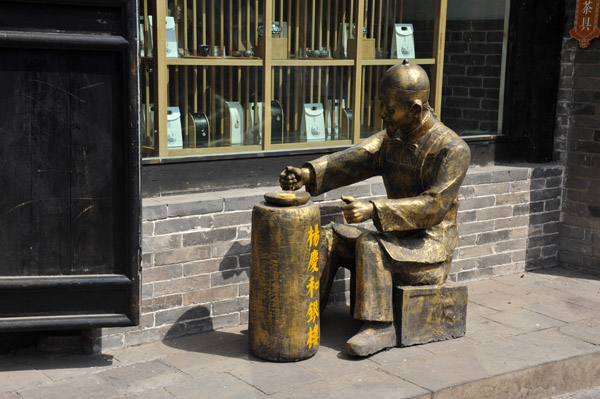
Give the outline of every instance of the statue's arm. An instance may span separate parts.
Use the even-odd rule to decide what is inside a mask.
[[[331,190],[337,188],[346,186],[380,174],[380,157],[381,147],[386,133],[383,131],[343,151],[324,156],[304,164],[302,169],[306,168],[309,172],[310,179],[306,185],[306,189],[311,195],[315,196]]]
[[[442,150],[438,153],[437,167],[425,191],[418,196],[409,198],[397,199],[380,199],[372,201],[374,208],[373,221],[377,229],[385,232],[411,230],[428,228],[438,224],[443,220],[457,196],[459,189],[468,169],[470,158],[469,147],[465,144],[450,147]]]

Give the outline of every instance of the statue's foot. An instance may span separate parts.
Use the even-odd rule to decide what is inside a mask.
[[[388,348],[396,346],[396,333],[394,325],[392,322],[365,322],[363,326],[357,334],[347,341],[346,346],[346,351],[349,355],[356,356],[367,356]]]

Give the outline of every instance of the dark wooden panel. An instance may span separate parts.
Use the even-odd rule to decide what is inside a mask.
[[[147,197],[195,192],[213,191],[217,190],[278,185],[278,174],[288,165],[300,165],[305,162],[320,156],[317,149],[317,154],[313,153],[292,154],[281,156],[266,156],[232,159],[228,158],[194,162],[179,162],[143,165],[142,173],[142,196]]]
[[[31,114],[26,116],[31,136],[31,167],[30,171],[32,183],[30,189],[31,211],[31,234],[28,243],[31,252],[30,263],[23,271],[23,275],[60,274],[60,265],[67,263],[70,257],[70,243],[64,238],[70,236],[69,222],[70,170],[69,146],[70,142],[70,133],[69,78],[62,72],[68,68],[67,60],[55,57],[52,53],[46,52],[18,51],[12,53],[18,65],[24,66],[28,72],[29,80],[23,89],[27,91],[31,105]]]
[[[16,32],[0,30],[0,47],[26,48],[51,49],[91,50],[90,49],[106,51],[123,49],[127,47],[128,41],[124,38],[120,36],[96,35],[90,35],[66,33]]]
[[[531,162],[548,162],[552,160],[554,141],[555,118],[559,84],[562,41],[564,22],[565,0],[537,0],[534,14],[536,18],[536,25],[535,34],[532,39],[536,44],[533,49],[533,59],[535,63],[531,76],[532,80],[531,99],[530,108],[532,117],[531,124],[531,133],[528,137],[528,147],[532,151],[527,160]]]
[[[0,201],[0,254],[0,331],[31,329],[77,328],[132,325],[139,321],[140,215],[139,175],[140,163],[138,123],[139,101],[137,30],[139,23],[136,0],[0,0],[0,106],[4,115],[0,119],[0,183],[4,189]]]
[[[25,316],[42,316],[99,313],[126,313],[128,300],[127,290],[114,287],[96,286],[86,289],[67,287],[40,289],[17,289],[13,290],[3,289],[0,293],[0,320],[3,318]]]
[[[44,238],[48,223],[55,226],[65,223],[64,203],[61,210],[60,198],[68,203],[68,174],[66,194],[54,178],[60,174],[47,173],[52,167],[49,161],[61,158],[61,154],[54,158],[58,151],[51,142],[54,138],[59,144],[63,135],[68,136],[68,108],[64,108],[65,78],[60,75],[66,68],[66,62],[43,52],[12,51],[0,50],[0,91],[5,94],[0,97],[0,106],[4,111],[4,115],[0,120],[1,131],[0,158],[2,186],[7,188],[0,204],[3,228],[1,232],[0,248],[7,265],[0,270],[3,275],[20,275],[36,274],[48,267],[45,272],[52,273],[56,271],[52,265],[56,259],[42,247],[38,246],[40,238]],[[49,235],[48,245],[53,246],[54,234],[65,233],[58,230]],[[46,184],[39,179],[42,174],[54,182]],[[43,150],[50,159],[43,158],[37,149]],[[56,168],[61,169],[65,163],[59,162]],[[62,220],[52,221],[62,216]]]
[[[0,275],[36,275],[125,272],[125,212],[125,129],[123,90],[123,61],[120,53],[64,52],[0,49],[0,56],[7,62],[0,64],[0,79],[4,93],[14,93],[16,96],[3,96],[0,102],[8,117],[2,119],[2,161],[2,178],[11,193],[0,205],[7,228],[2,230],[3,239],[0,248],[11,264],[0,268]]]
[[[278,185],[278,174],[288,165],[296,166],[325,154],[341,150],[348,147],[333,147],[302,150],[276,151],[252,154],[227,154],[200,156],[196,159],[184,158],[145,159],[142,171],[142,196],[149,197],[196,192],[201,192]],[[516,140],[502,136],[491,139],[466,139],[471,149],[471,164],[481,166],[500,162],[523,161],[523,145]]]
[[[117,6],[122,7],[132,18],[135,12],[135,1],[131,0],[2,0],[3,3],[23,3],[56,5],[85,6]],[[124,21],[125,25],[128,21]]]
[[[560,68],[560,56],[563,30],[564,8],[564,0],[512,0],[510,9],[504,109],[503,116],[503,133],[512,138],[522,141],[525,147],[526,160],[530,162],[546,162],[551,160],[553,147],[553,137]]]
[[[123,34],[123,18],[121,8],[96,5],[92,7],[84,5],[32,3],[24,1],[20,2],[0,2],[0,30],[18,30],[56,32],[88,32],[118,35]]]
[[[80,315],[54,316],[45,316],[21,317],[0,319],[0,331],[10,332],[10,334],[0,334],[0,339],[6,339],[15,341],[13,332],[19,331],[19,337],[25,334],[25,338],[30,337],[28,333],[23,333],[22,331],[35,330],[33,331],[76,329],[87,329],[97,327],[120,327],[133,325],[127,314],[78,314]],[[30,345],[23,341],[15,343],[15,347],[11,348],[9,343],[8,349],[13,349],[34,345],[38,342],[37,336],[34,336]],[[2,350],[2,346],[0,346],[0,351]],[[4,340],[1,344],[5,344]]]
[[[29,101],[23,102],[20,108],[12,106],[17,95],[24,96],[20,89],[28,79],[24,76],[20,75],[8,59],[7,62],[0,62],[0,97],[0,109],[4,110],[3,116],[0,120],[0,185],[3,189],[0,198],[0,249],[4,263],[0,273],[11,275],[19,274],[29,262],[29,251],[28,247],[30,231],[22,225],[29,226],[31,218],[28,195],[31,185],[31,177],[30,130],[24,117],[35,104]],[[6,60],[5,54],[0,53],[0,59]]]
[[[503,125],[504,133],[512,137],[519,138],[526,136],[528,127],[528,104],[531,100],[530,95],[530,88],[528,84],[531,74],[533,50],[534,44],[532,40],[518,40],[519,37],[524,37],[525,33],[532,27],[531,21],[535,7],[535,1],[511,0],[509,22],[506,74],[505,101],[503,117]]]
[[[113,274],[103,274],[101,275],[58,276],[52,276],[0,277],[0,289],[4,290],[8,289],[12,289],[53,288],[92,287],[96,285],[127,286],[131,286],[131,280],[123,275]]]
[[[77,56],[72,56],[70,66],[71,86],[73,95],[70,100],[71,112],[71,193],[72,197],[71,210],[71,232],[72,260],[67,274],[108,273],[123,272],[125,236],[125,194],[124,177],[125,137],[122,133],[125,129],[122,94],[123,82],[121,78],[123,61],[118,54],[108,53],[84,53]],[[115,262],[119,262],[120,266],[115,269]]]

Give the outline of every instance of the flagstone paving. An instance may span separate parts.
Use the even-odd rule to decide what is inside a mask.
[[[531,398],[600,399],[600,279],[564,269],[556,268],[523,273],[468,283],[469,299],[466,336],[458,339],[405,348],[394,348],[363,359],[349,358],[343,351],[345,341],[357,331],[361,324],[350,318],[347,306],[328,309],[321,317],[321,347],[313,358],[294,363],[270,363],[249,354],[247,325],[127,348],[93,356],[81,354],[49,354],[27,349],[0,355],[0,399],[129,398],[196,398],[224,399],[233,398],[407,398],[430,399]]]

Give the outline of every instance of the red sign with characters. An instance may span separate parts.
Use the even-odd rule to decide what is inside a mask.
[[[575,15],[574,27],[570,32],[570,37],[578,40],[581,48],[586,48],[590,46],[591,40],[600,37],[600,29],[598,25],[600,13],[600,0],[577,0]]]

